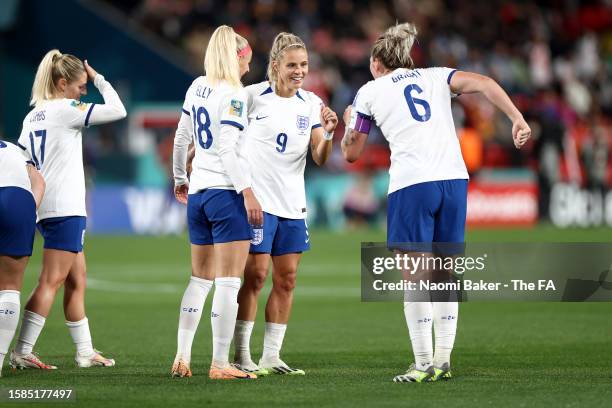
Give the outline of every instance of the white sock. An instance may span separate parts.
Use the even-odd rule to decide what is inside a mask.
[[[408,328],[415,360],[416,368],[420,370],[425,370],[432,365],[433,357],[432,330],[432,326],[433,308],[431,302],[404,302],[404,313]]]
[[[458,302],[434,302],[433,305],[435,344],[434,365],[439,368],[445,363],[450,364],[450,358],[453,347],[457,329],[458,307]]]
[[[223,277],[215,279],[215,292],[213,298],[211,314],[211,321],[213,341],[213,365],[220,367],[225,367],[229,365],[229,352],[234,332],[238,308],[237,297],[241,282],[240,278],[236,277]]]
[[[0,292],[0,372],[4,361],[4,358],[8,351],[11,342],[13,338],[19,322],[20,302],[20,292],[12,290],[4,290]]]
[[[16,344],[15,351],[20,354],[30,354],[45,324],[46,318],[34,312],[25,309],[24,312],[20,333]]]
[[[234,337],[235,357],[235,361],[239,363],[251,361],[250,344],[250,339],[254,325],[254,321],[237,320],[236,323]]]
[[[182,298],[180,309],[177,342],[177,350],[176,359],[181,358],[189,363],[191,359],[191,352],[193,340],[200,321],[203,307],[207,296],[213,284],[213,281],[192,276]]]
[[[261,359],[265,361],[276,360],[280,358],[280,352],[285,334],[287,325],[285,324],[266,322],[265,329],[263,350],[263,354]]]
[[[71,336],[76,347],[78,354],[83,357],[88,357],[93,356],[94,352],[88,321],[86,317],[81,320],[76,322],[65,321]]]

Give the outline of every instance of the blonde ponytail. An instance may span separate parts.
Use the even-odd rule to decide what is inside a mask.
[[[411,23],[402,23],[391,27],[380,37],[376,41],[373,46],[371,54],[372,58],[379,59],[387,69],[393,70],[400,68],[414,68],[414,63],[410,55],[411,49],[416,39],[417,31],[416,26]]]
[[[84,66],[81,60],[74,56],[69,54],[62,54],[58,49],[53,49],[45,55],[38,67],[33,84],[30,105],[37,106],[45,100],[53,99],[58,91],[57,86],[57,81],[62,78],[69,82],[76,80],[85,71]]]
[[[226,25],[221,25],[213,33],[207,47],[204,62],[204,67],[207,78],[212,85],[224,80],[234,87],[241,87],[240,74],[240,70],[237,55],[238,48],[237,35],[232,28]]]
[[[267,71],[267,76],[270,81],[276,82],[278,76],[273,67],[274,60],[278,63],[282,57],[284,52],[290,49],[299,48],[306,50],[306,46],[300,37],[291,33],[281,32],[275,38],[269,54],[269,61]]]

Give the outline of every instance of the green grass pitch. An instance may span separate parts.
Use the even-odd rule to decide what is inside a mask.
[[[66,329],[59,297],[36,348],[43,359],[60,367],[55,373],[30,370],[13,372],[5,365],[0,383],[1,388],[73,388],[79,406],[128,406],[151,407],[184,406],[363,406],[462,406],[471,407],[564,406],[568,407],[605,406],[612,397],[612,303],[465,303],[460,306],[459,328],[453,359],[454,381],[428,384],[392,384],[392,376],[404,371],[412,360],[410,344],[400,303],[361,303],[359,293],[359,241],[384,241],[384,232],[360,231],[340,234],[314,230],[311,234],[313,247],[304,257],[299,271],[294,308],[285,341],[283,359],[307,371],[306,377],[271,376],[253,381],[211,381],[206,377],[211,353],[211,331],[208,317],[212,295],[208,299],[194,346],[192,368],[195,376],[189,379],[170,379],[169,371],[175,353],[178,306],[190,272],[189,250],[186,237],[88,237],[86,248],[90,286],[87,296],[87,308],[95,346],[117,360],[116,368],[76,369],[73,360],[74,348]],[[612,230],[556,230],[548,226],[530,230],[482,230],[469,232],[467,241],[612,241]],[[40,268],[40,240],[36,243],[35,254],[28,267],[22,295],[23,304],[34,284]],[[260,357],[263,333],[263,296],[252,341],[253,356]]]

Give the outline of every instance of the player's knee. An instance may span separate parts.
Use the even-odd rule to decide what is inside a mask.
[[[275,279],[273,283],[276,289],[285,292],[291,292],[295,289],[296,283],[297,275],[295,271],[291,271],[282,274]]]
[[[254,269],[250,270],[248,275],[245,279],[245,285],[254,292],[259,293],[264,287],[267,275],[267,270],[262,268],[260,269]]]
[[[38,285],[36,289],[40,291],[45,291],[57,292],[64,282],[65,280],[59,277],[41,276],[39,279]]]

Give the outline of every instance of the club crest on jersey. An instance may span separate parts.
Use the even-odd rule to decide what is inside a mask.
[[[307,116],[297,115],[296,125],[299,130],[303,131],[307,129],[309,125],[309,117]]]
[[[236,100],[231,100],[229,113],[232,115],[238,116],[242,116],[243,108],[244,105],[242,101]]]
[[[89,104],[79,101],[73,100],[70,105],[82,111],[84,111],[87,109],[87,105]]]
[[[253,228],[253,236],[251,242],[251,244],[256,246],[262,243],[263,241],[263,228]]]

